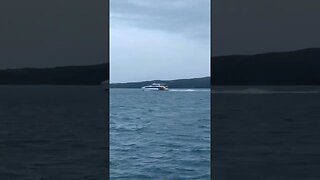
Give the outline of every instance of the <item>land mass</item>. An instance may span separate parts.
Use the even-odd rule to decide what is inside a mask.
[[[255,55],[236,55],[212,57],[211,84],[216,85],[320,85],[320,48],[311,48],[295,51],[259,54]],[[53,85],[100,85],[101,83],[108,84],[109,75],[108,64],[104,64],[81,66],[72,66],[48,68],[32,68],[14,69],[0,70],[0,84],[6,84],[10,85],[17,84],[32,85],[36,84]],[[110,88],[138,88],[155,82],[167,84],[171,88],[210,88],[210,77],[202,77],[204,78],[183,79],[164,81],[159,80],[138,82],[110,84]]]
[[[108,63],[103,64],[83,66],[71,66],[48,68],[32,68],[14,69],[0,70],[0,84],[5,84],[12,85],[16,84],[20,85],[36,85],[34,84],[41,85],[99,85],[104,81],[109,78]]]
[[[309,48],[311,49],[306,49],[288,52],[269,53],[253,55],[234,55],[228,56],[212,57],[212,84],[217,85],[320,85],[320,48]]]
[[[146,81],[138,82],[122,83],[118,83],[110,84],[110,88],[141,88],[141,87],[149,85],[153,83],[158,83],[165,84],[169,86],[169,88],[210,88],[210,77],[205,77],[201,78],[185,79],[169,80],[165,80],[167,81],[161,80]]]

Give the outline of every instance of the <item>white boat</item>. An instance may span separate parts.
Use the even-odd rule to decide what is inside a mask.
[[[164,85],[165,84],[153,83],[154,84],[142,87],[142,90],[147,91],[166,91],[168,90],[168,86]]]

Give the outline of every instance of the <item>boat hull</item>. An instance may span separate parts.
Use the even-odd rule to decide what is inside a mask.
[[[143,91],[168,91],[168,89],[166,88],[142,88]]]

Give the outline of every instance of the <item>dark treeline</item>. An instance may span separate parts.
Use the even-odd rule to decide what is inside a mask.
[[[103,81],[109,79],[108,64],[104,64],[84,66],[72,66],[49,68],[30,68],[16,69],[0,70],[0,84],[27,84],[31,85],[36,84],[61,85],[99,85]]]
[[[201,78],[185,79],[172,80],[164,81],[159,80],[149,81],[138,82],[124,83],[119,83],[111,84],[110,87],[113,88],[140,88],[144,86],[149,85],[153,83],[161,83],[165,84],[169,86],[169,88],[210,88],[210,77],[205,77]]]
[[[269,53],[253,55],[237,55],[212,57],[212,84],[215,85],[320,85],[320,48],[314,48],[288,52]],[[0,84],[41,84],[64,85],[98,85],[109,78],[108,64],[104,64],[84,66],[73,66],[49,68],[30,68],[16,69],[0,70]],[[184,79],[165,81],[159,81],[161,80],[139,82],[111,84],[110,88],[139,88],[143,86],[148,85],[154,82],[167,84],[171,88],[210,88],[210,77],[203,77],[205,78]]]
[[[254,55],[237,55],[214,57],[212,59],[212,84],[217,85],[320,85],[320,48],[315,48],[311,49],[307,49],[289,52],[270,53]]]

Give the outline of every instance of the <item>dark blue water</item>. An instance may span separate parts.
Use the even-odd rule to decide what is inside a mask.
[[[159,92],[155,91],[146,92],[139,89],[111,89],[110,94],[110,141],[110,173],[111,179],[210,179],[210,91],[208,90]]]
[[[107,95],[101,87],[61,86],[0,86],[0,179],[9,180],[13,179],[32,180],[88,179],[88,180],[103,179],[107,179],[107,114]]]
[[[287,179],[294,180],[313,180],[320,179],[320,87],[308,87],[304,86],[290,87],[265,87],[257,86],[255,87],[214,87],[215,91],[212,95],[213,121],[214,130],[213,134],[214,144],[214,159],[213,164],[214,170],[213,175],[214,179],[221,180],[237,179],[281,180]]]

